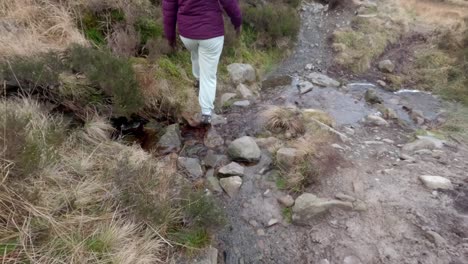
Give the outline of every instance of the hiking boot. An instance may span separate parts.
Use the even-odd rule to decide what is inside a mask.
[[[204,125],[211,125],[212,120],[212,116],[210,115],[202,115],[201,122]]]

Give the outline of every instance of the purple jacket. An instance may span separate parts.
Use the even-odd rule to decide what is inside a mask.
[[[200,40],[223,36],[224,34],[224,24],[221,7],[224,9],[230,18],[232,23],[236,29],[240,27],[242,22],[241,12],[238,4],[238,0],[163,0],[164,30],[166,37],[171,44],[175,43],[176,35],[176,23],[180,35],[187,38]]]

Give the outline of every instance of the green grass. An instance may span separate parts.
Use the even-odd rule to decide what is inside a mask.
[[[287,221],[285,222],[292,223],[292,208],[288,207],[282,209],[282,214],[283,218]]]
[[[144,17],[140,17],[142,18],[139,18],[135,25],[137,32],[139,32],[140,36],[140,42],[142,45],[146,44],[149,40],[154,38],[161,37],[163,33],[163,26],[160,24],[156,22],[154,18]]]
[[[190,250],[191,249],[197,249],[202,248],[208,245],[211,240],[209,232],[203,228],[199,228],[195,229],[183,229],[169,235],[170,238],[181,246],[186,248]]]

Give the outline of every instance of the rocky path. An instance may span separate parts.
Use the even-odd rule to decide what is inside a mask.
[[[353,13],[340,11],[326,12],[321,4],[308,3],[302,8],[303,24],[299,41],[294,53],[271,78],[287,79],[284,74],[296,73],[301,89],[311,89],[300,96],[297,87],[285,85],[263,90],[259,99],[234,103],[224,114],[228,124],[215,125],[204,144],[213,146],[202,163],[217,170],[208,170],[206,178],[213,194],[218,196],[228,216],[228,226],[217,235],[215,246],[218,250],[217,263],[233,264],[248,263],[318,263],[322,264],[399,263],[461,264],[468,262],[468,150],[465,144],[438,139],[437,135],[415,136],[417,131],[443,121],[443,103],[433,95],[406,91],[392,93],[379,89],[377,85],[361,81],[349,80],[347,85],[335,84],[335,80],[321,73],[330,65],[331,55],[326,47],[326,37],[334,27],[347,24]],[[327,112],[336,120],[335,128],[343,140],[330,143],[346,161],[337,164],[333,175],[324,177],[301,193],[288,193],[278,189],[274,176],[275,145],[282,142],[278,139],[257,137],[263,133],[260,113],[271,105],[295,107],[302,110],[312,108]],[[216,263],[211,249],[211,258],[202,259],[197,263]],[[229,158],[239,162],[223,167]],[[288,213],[292,213],[293,224],[288,221]],[[330,28],[325,24],[340,20]]]

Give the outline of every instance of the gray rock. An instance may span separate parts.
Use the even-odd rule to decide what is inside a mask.
[[[381,80],[377,80],[377,84],[381,86],[382,87],[386,87],[386,85],[387,85],[385,81]]]
[[[343,264],[362,264],[361,260],[358,257],[354,256],[346,256],[343,261]]]
[[[398,119],[398,115],[394,109],[385,107],[384,108],[382,112],[385,119]]]
[[[416,140],[412,142],[405,144],[402,149],[405,152],[412,152],[424,149],[432,150],[438,148],[442,148],[443,146],[443,141],[433,138],[423,136],[425,137],[420,137]]]
[[[418,135],[417,138],[419,139],[428,140],[426,141],[431,141],[434,145],[436,149],[440,149],[443,148],[447,141],[439,139],[432,136],[426,136]]]
[[[261,156],[261,152],[258,146],[255,141],[252,137],[245,136],[231,142],[228,148],[228,154],[232,160],[236,161],[240,161],[255,162],[259,161]]]
[[[211,127],[207,132],[204,139],[204,145],[209,148],[215,148],[224,144],[224,139],[219,135],[214,127]]]
[[[341,84],[339,82],[333,79],[326,75],[320,73],[314,72],[312,73],[311,73],[307,76],[311,81],[314,84],[325,87],[337,87]]]
[[[305,70],[310,70],[308,71],[313,70],[314,67],[313,64],[308,64],[305,66]]]
[[[309,224],[312,219],[321,214],[327,212],[330,208],[353,209],[353,204],[350,202],[345,202],[337,200],[331,200],[320,198],[312,194],[308,193],[304,193],[297,198],[293,207],[293,215],[292,217],[293,223],[300,225],[305,225]]]
[[[294,148],[282,148],[277,151],[276,155],[276,159],[277,163],[280,167],[284,169],[288,169],[293,167],[298,164],[304,161],[306,154],[304,151],[301,151]]]
[[[241,107],[246,107],[250,106],[250,101],[246,100],[241,100],[243,101],[237,101],[233,103],[234,106]]]
[[[365,98],[366,102],[370,103],[371,104],[375,104],[382,103],[382,99],[378,96],[376,91],[373,89],[368,89],[365,94]]]
[[[330,263],[327,259],[323,259],[319,261],[319,264],[330,264]]]
[[[236,84],[247,82],[249,83],[254,82],[255,82],[256,78],[256,74],[255,70],[252,65],[248,64],[246,64],[235,63],[227,66],[227,69],[232,81]]]
[[[313,90],[314,87],[312,83],[307,81],[304,81],[299,83],[300,94],[305,94]]]
[[[224,165],[229,163],[229,160],[227,156],[225,155],[217,155],[211,150],[209,150],[207,154],[203,160],[204,165],[211,168],[215,168],[220,166],[224,166]]]
[[[389,124],[386,120],[379,116],[375,115],[368,115],[365,120],[366,124],[376,126],[388,126]]]
[[[269,220],[266,226],[269,227],[270,227],[279,223],[279,220],[275,218],[273,218]]]
[[[231,162],[231,163],[221,168],[220,169],[218,172],[220,174],[224,177],[231,176],[244,176],[244,172],[245,168],[239,164],[235,162]]]
[[[236,196],[238,193],[242,184],[242,178],[238,176],[233,176],[231,177],[223,178],[219,181],[221,186],[226,193],[232,198]]]
[[[241,83],[237,87],[237,91],[241,94],[242,98],[246,99],[250,99],[254,97],[254,95],[250,89],[245,85]]]
[[[429,155],[429,156],[433,154],[433,152],[431,150],[427,149],[420,149],[422,150],[418,150],[414,152],[415,154],[424,156],[425,155]]]
[[[292,196],[290,195],[284,195],[278,198],[279,203],[286,207],[290,207],[294,205],[294,200]]]
[[[214,114],[212,116],[212,120],[211,125],[214,126],[227,124],[227,119],[224,117],[220,115]]]
[[[357,199],[352,196],[341,193],[339,193],[335,195],[336,198],[343,201],[347,201],[352,202],[357,201],[355,200]]]
[[[214,175],[214,169],[209,169],[206,174],[205,177],[208,185],[208,189],[216,193],[222,193],[223,191],[220,185],[218,178],[217,179]]]
[[[395,67],[395,66],[392,61],[388,60],[383,60],[379,62],[378,67],[380,71],[387,73],[392,73],[394,71]]]
[[[179,157],[178,160],[178,167],[186,173],[191,177],[194,178],[198,178],[203,176],[203,171],[200,164],[200,160],[195,158]]]
[[[223,106],[231,100],[235,98],[238,95],[234,93],[225,93],[221,96],[220,101],[221,105]]]
[[[450,180],[446,178],[439,176],[423,175],[419,177],[419,178],[427,188],[432,189],[439,189],[452,190],[453,186]]]
[[[180,131],[179,128],[178,124],[174,124],[167,127],[166,126],[166,130],[162,137],[159,140],[157,145],[159,150],[161,154],[167,154],[172,152],[176,152],[180,151],[181,147]]]

